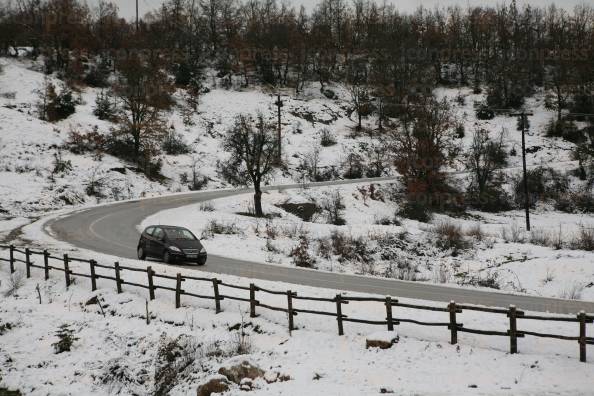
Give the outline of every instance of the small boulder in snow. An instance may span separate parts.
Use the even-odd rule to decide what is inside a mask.
[[[265,372],[257,366],[247,360],[244,360],[238,363],[231,363],[219,369],[219,374],[223,375],[233,382],[237,384],[241,383],[242,379],[246,378],[253,379],[264,376]]]
[[[264,375],[264,380],[269,384],[277,382],[283,382],[288,381],[292,379],[289,375],[280,373],[281,372],[275,371],[267,371]]]
[[[399,337],[396,332],[390,331],[385,331],[381,332],[377,332],[370,335],[366,337],[366,348],[373,348],[388,349],[390,348],[399,341]]]
[[[218,377],[211,378],[208,382],[198,387],[197,392],[197,396],[210,396],[215,393],[221,393],[225,392],[229,389],[229,385],[228,381],[225,377],[221,376],[216,376]]]
[[[243,378],[240,383],[240,389],[244,391],[250,391],[254,388],[254,384],[252,379],[248,378]]]
[[[275,371],[269,371],[265,373],[264,378],[264,379],[268,384],[273,383],[277,381],[279,376],[279,373]]]

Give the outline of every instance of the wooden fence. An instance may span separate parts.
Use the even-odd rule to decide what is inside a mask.
[[[301,296],[290,290],[282,291],[263,288],[252,283],[248,286],[226,283],[216,278],[196,277],[179,273],[175,276],[157,273],[149,265],[145,269],[123,266],[116,262],[111,266],[100,264],[96,261],[71,257],[67,254],[55,256],[46,251],[37,251],[27,248],[0,245],[0,249],[9,251],[9,258],[0,257],[0,262],[9,263],[11,273],[15,272],[17,263],[25,266],[26,277],[31,278],[31,268],[43,270],[45,279],[49,279],[50,271],[58,271],[63,273],[66,287],[70,286],[74,277],[90,278],[92,292],[97,289],[97,279],[114,280],[117,293],[122,293],[124,285],[147,289],[150,301],[155,299],[155,290],[165,290],[174,293],[176,309],[181,306],[181,297],[186,296],[214,301],[214,308],[217,313],[221,312],[221,300],[232,300],[250,303],[250,317],[257,317],[257,309],[266,309],[286,313],[289,331],[295,330],[294,319],[299,314],[308,314],[332,317],[336,318],[338,334],[343,336],[345,322],[384,326],[390,331],[403,322],[422,326],[443,327],[449,331],[451,344],[458,344],[458,333],[468,333],[481,335],[509,337],[510,353],[518,353],[518,338],[529,336],[557,339],[577,342],[579,346],[579,357],[581,362],[586,362],[586,345],[594,345],[594,338],[586,335],[586,325],[594,322],[594,317],[582,311],[574,317],[529,315],[511,305],[507,309],[476,306],[451,302],[445,307],[440,307],[403,303],[392,297],[362,297],[337,295],[331,298]],[[458,321],[458,315],[464,311],[475,311],[506,316],[509,320],[509,329],[505,331],[496,331],[468,328]],[[518,328],[518,322],[523,320],[565,322],[576,322],[580,331],[578,336],[570,336],[522,330]],[[357,319],[343,314],[343,306],[352,302],[371,302],[384,305],[386,317],[380,320]],[[444,320],[440,322],[430,322],[396,316],[394,311],[397,307],[444,313]],[[212,286],[212,295],[202,295],[188,292],[181,287],[186,280],[206,282]],[[265,304],[257,299],[258,293],[286,296],[286,307],[277,307]],[[331,303],[335,310],[327,311],[297,308],[296,304],[299,300]],[[121,274],[127,271],[146,274],[146,284],[127,282]],[[69,268],[71,262],[87,263],[89,267],[89,273],[78,273]],[[246,297],[233,296],[224,294],[225,287],[246,292]],[[163,286],[156,282],[161,279],[175,280],[175,287]],[[32,256],[42,256],[44,265],[35,264]],[[101,269],[113,271],[113,276],[99,274],[97,269]]]

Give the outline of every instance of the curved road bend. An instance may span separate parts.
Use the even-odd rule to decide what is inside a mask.
[[[266,280],[284,282],[316,287],[442,302],[455,301],[459,303],[476,304],[489,306],[506,307],[513,304],[524,310],[557,313],[576,313],[582,310],[594,314],[594,302],[576,301],[521,295],[516,295],[438,285],[333,273],[265,264],[210,255],[207,265],[196,269],[215,273],[226,274]],[[214,199],[251,192],[251,188],[231,190],[197,192],[110,204],[72,213],[62,218],[51,220],[44,225],[46,230],[51,229],[57,239],[70,243],[78,247],[116,256],[135,259],[139,233],[136,227],[147,217],[163,210],[180,207]],[[379,178],[305,184],[311,187],[369,182],[388,181],[394,178]],[[265,190],[273,190],[303,187],[297,184],[284,186],[266,186]]]

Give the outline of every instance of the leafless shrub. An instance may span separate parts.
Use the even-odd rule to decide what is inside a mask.
[[[339,190],[335,190],[321,203],[321,208],[326,215],[327,223],[334,225],[342,225],[347,224],[343,217],[343,211],[345,208],[344,202],[341,194]]]
[[[434,281],[441,284],[448,283],[451,277],[451,275],[450,271],[445,264],[440,264],[439,266],[435,266],[434,269]]]
[[[332,243],[329,237],[320,237],[317,241],[317,252],[316,250],[317,255],[325,259],[330,259],[332,254]]]
[[[484,240],[486,235],[482,229],[481,224],[477,222],[477,223],[470,227],[466,232],[466,236],[473,238],[478,241],[482,241]]]
[[[406,266],[399,266],[397,269],[396,274],[396,278],[400,280],[411,281],[416,281],[417,279],[417,274],[418,270],[417,266],[413,265],[408,265]]]
[[[457,254],[459,251],[467,249],[471,246],[470,242],[466,240],[463,233],[460,225],[447,220],[444,220],[435,225],[432,231],[437,235],[436,246],[443,250],[452,250],[452,254]]]
[[[155,367],[154,374],[154,394],[159,395],[166,395],[175,385],[179,376],[183,375],[189,369],[193,370],[193,364],[201,355],[201,346],[194,337],[183,334],[174,339],[170,338],[163,332],[158,344],[154,363]]]
[[[205,212],[212,212],[216,210],[212,201],[203,201],[205,202],[201,202],[199,206],[199,210]]]
[[[581,283],[575,282],[562,290],[561,291],[558,298],[560,298],[572,300],[580,300],[582,296],[582,293],[585,288],[585,285]]]
[[[302,223],[298,223],[294,222],[289,224],[282,227],[282,232],[284,236],[293,240],[298,238],[300,234],[304,232]]]
[[[320,149],[316,147],[308,153],[304,154],[299,167],[303,170],[304,176],[310,180],[319,181],[320,159]]]
[[[524,233],[520,227],[516,222],[514,222],[507,227],[503,228],[501,232],[502,238],[508,243],[524,243],[525,239]]]
[[[458,278],[458,285],[468,285],[496,289],[500,289],[501,287],[499,283],[499,273],[496,271],[489,271],[485,272],[481,272],[475,275],[463,274]]]
[[[279,232],[278,227],[274,225],[273,221],[269,219],[266,223],[266,235],[267,239],[271,239],[274,240],[279,236]]]
[[[573,239],[570,244],[573,249],[589,251],[594,251],[594,228],[588,228],[582,225],[579,232]]]
[[[545,276],[542,280],[542,284],[545,285],[553,281],[555,277],[554,275],[554,271],[549,268],[547,268]]]
[[[268,238],[266,240],[265,250],[272,253],[277,253],[275,254],[281,253],[281,251],[272,241],[272,239]]]
[[[326,147],[332,146],[336,144],[337,142],[335,137],[328,128],[323,128],[320,133],[320,142],[321,146]]]
[[[551,237],[551,244],[553,248],[557,250],[561,250],[564,246],[565,243],[563,238],[562,227],[560,223],[557,233]]]
[[[541,246],[548,247],[552,245],[552,239],[549,233],[542,229],[533,229],[530,233],[530,243]]]
[[[383,273],[383,277],[396,279],[400,280],[411,281],[417,281],[418,265],[409,260],[401,259],[396,262],[390,261],[388,265],[385,269]]]
[[[9,275],[8,282],[8,289],[5,291],[4,296],[7,297],[15,295],[19,288],[23,285],[24,281],[24,274],[22,270],[18,270]]]
[[[235,223],[224,223],[213,219],[209,221],[206,227],[202,232],[201,239],[210,239],[214,237],[214,235],[229,235],[240,234],[241,232]]]
[[[251,340],[250,334],[246,330],[244,314],[241,310],[240,312],[241,316],[241,320],[239,328],[235,334],[232,344],[232,351],[233,355],[240,355],[249,354],[253,350],[253,346]]]

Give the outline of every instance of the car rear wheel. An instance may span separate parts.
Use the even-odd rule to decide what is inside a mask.
[[[166,251],[163,256],[163,259],[164,263],[169,264],[172,262],[171,256],[169,252]]]
[[[146,253],[145,253],[143,248],[142,247],[138,247],[137,254],[139,260],[145,260],[146,256]]]

